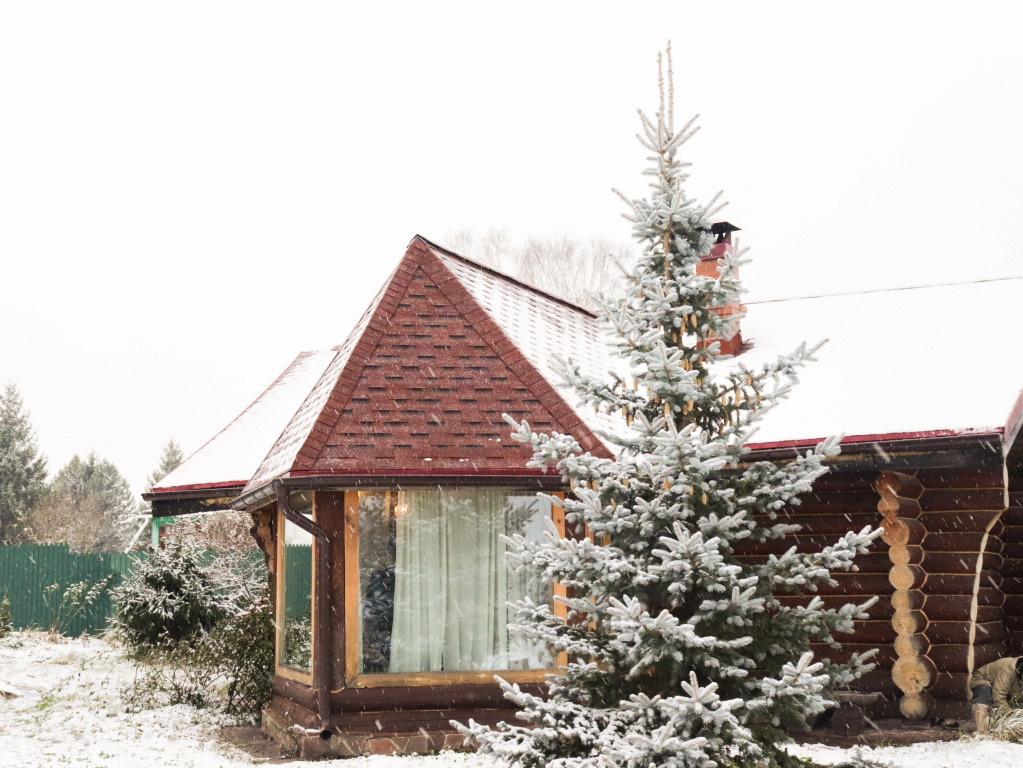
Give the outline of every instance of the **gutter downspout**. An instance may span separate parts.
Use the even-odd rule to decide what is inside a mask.
[[[290,508],[287,489],[275,480],[278,508],[287,520],[314,536],[317,541],[316,583],[314,611],[315,617],[315,631],[313,639],[313,684],[316,697],[321,739],[328,740],[331,736],[329,694],[329,661],[330,629],[329,625],[330,575],[329,539],[325,531],[311,520],[299,514]]]

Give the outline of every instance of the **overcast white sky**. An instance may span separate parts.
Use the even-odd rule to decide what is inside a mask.
[[[702,130],[687,149],[694,164],[692,189],[704,199],[720,188],[732,205],[721,215],[739,226],[754,261],[743,273],[753,299],[1023,274],[1019,213],[1023,208],[1021,3],[506,3],[132,2],[0,3],[0,380],[19,385],[53,473],[77,451],[110,457],[139,490],[170,436],[193,452],[260,393],[300,350],[330,347],[343,339],[416,232],[439,242],[461,227],[506,227],[513,236],[562,233],[630,238],[613,186],[635,195],[644,191],[635,109],[656,107],[656,52],[673,39],[679,114],[701,113]]]

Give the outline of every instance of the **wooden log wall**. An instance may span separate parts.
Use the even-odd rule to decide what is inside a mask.
[[[1013,598],[1017,653],[1023,654],[1023,545],[1011,544],[1003,558],[1003,538],[1008,529],[1010,542],[1023,542],[1023,493],[1013,493],[1013,513],[1002,523],[1006,501],[1005,474],[1000,465],[985,467],[922,469],[909,474],[871,471],[824,476],[798,505],[784,511],[780,520],[803,525],[801,531],[783,541],[744,546],[737,554],[748,561],[772,552],[780,553],[793,544],[805,550],[831,543],[844,531],[879,525],[886,529],[869,554],[857,558],[858,572],[834,575],[838,586],[821,590],[826,605],[864,601],[874,595],[881,597],[850,638],[837,637],[843,646],[839,652],[824,646],[812,648],[818,656],[844,661],[853,652],[877,648],[876,668],[856,682],[856,687],[885,695],[875,714],[912,718],[965,716],[967,681],[973,669],[1008,653],[1003,581]],[[793,596],[782,600],[793,605],[809,598]]]
[[[832,574],[838,586],[823,588],[819,594],[827,607],[837,607],[848,602],[863,603],[875,596],[880,598],[869,610],[869,619],[857,622],[855,634],[835,636],[842,644],[840,651],[817,643],[811,647],[817,657],[843,663],[855,652],[878,651],[873,658],[877,668],[855,684],[857,688],[885,694],[877,714],[898,715],[897,700],[901,693],[892,679],[891,670],[896,658],[894,644],[897,634],[892,625],[891,597],[894,591],[888,577],[891,567],[886,544],[876,539],[870,552],[856,559],[857,572]],[[858,474],[826,475],[816,483],[812,492],[802,497],[800,504],[785,509],[779,515],[779,522],[799,524],[803,527],[799,532],[782,540],[755,545],[748,544],[736,549],[739,558],[751,562],[770,553],[780,554],[795,544],[802,552],[832,544],[845,532],[866,527],[876,528],[880,522],[877,510],[877,495],[872,486],[876,472]],[[805,604],[810,596],[782,597],[782,602],[790,605]]]
[[[1009,505],[1002,519],[1003,524],[1002,541],[1002,589],[1005,594],[1005,624],[1008,636],[1009,653],[1015,656],[1023,655],[1023,478],[1010,477]]]
[[[828,607],[880,597],[851,636],[838,636],[840,651],[823,645],[811,646],[817,656],[845,662],[852,653],[877,649],[875,669],[860,679],[854,687],[884,695],[874,714],[913,717],[963,717],[968,677],[973,669],[1012,651],[1023,656],[1023,481],[1007,489],[1003,466],[916,470],[912,475],[866,470],[828,474],[797,504],[779,513],[779,521],[801,525],[801,530],[783,540],[745,545],[737,551],[738,558],[753,562],[771,553],[780,554],[794,544],[805,552],[831,544],[846,531],[881,525],[885,531],[867,554],[857,558],[857,572],[833,574],[836,584],[818,593]],[[317,494],[317,519],[331,534],[335,609],[344,604],[343,496],[322,492]],[[332,684],[344,679],[344,638],[342,617],[336,613],[332,625]],[[788,604],[806,603],[809,595],[782,598]],[[347,711],[353,702],[333,701],[334,707]],[[462,704],[481,705],[469,697]],[[467,693],[459,690],[451,704]],[[290,699],[291,692],[275,691]]]
[[[277,573],[275,536],[273,531],[276,517],[276,508],[272,505],[268,505],[250,513],[253,522],[250,533],[263,553],[269,576],[272,580]],[[275,589],[271,588],[270,592],[272,601],[276,596]]]
[[[934,700],[927,713],[933,717],[964,717],[968,680],[974,669],[1007,653],[1002,575],[1002,516],[1006,508],[1005,472],[1001,464],[985,467],[933,469],[920,470],[914,475],[924,488],[919,500],[921,512],[919,519],[927,533],[923,541],[925,574],[921,589],[925,597],[922,613],[926,619],[924,631],[930,645],[927,656],[934,665],[936,675],[927,690]]]

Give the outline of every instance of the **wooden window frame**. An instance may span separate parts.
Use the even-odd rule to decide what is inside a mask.
[[[286,572],[285,543],[285,526],[286,518],[278,507],[275,511],[277,518],[277,533],[275,545],[277,570],[275,589],[276,596],[274,672],[276,676],[311,686],[313,685],[313,667],[318,661],[315,654],[315,642],[311,642],[310,659],[310,668],[308,672],[284,665],[279,659],[283,645],[284,620],[283,616]],[[318,540],[314,535],[311,546],[312,566],[311,577],[312,581],[310,599],[311,622],[310,635],[311,641],[315,639],[318,619],[315,608],[317,596],[316,592],[318,560],[317,555]],[[316,523],[316,493],[312,492],[313,502],[311,518]]]
[[[359,607],[360,595],[358,587],[360,575],[358,526],[359,522],[359,492],[394,490],[390,488],[363,488],[345,491],[344,561],[345,565],[344,605],[345,637],[345,686],[350,688],[409,687],[476,684],[494,684],[494,677],[498,676],[510,683],[543,683],[548,675],[567,665],[567,654],[560,653],[556,661],[557,667],[525,670],[491,670],[456,672],[379,673],[359,673]],[[565,507],[552,503],[552,519],[561,537],[565,537]],[[561,617],[567,616],[566,605],[554,599],[554,612]],[[562,585],[554,584],[554,595],[563,597],[568,594]],[[565,492],[556,492],[549,495],[564,502]]]

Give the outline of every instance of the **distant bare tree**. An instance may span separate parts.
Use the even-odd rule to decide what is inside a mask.
[[[188,538],[205,548],[221,552],[255,549],[257,545],[250,531],[252,520],[249,514],[232,510],[219,511],[191,516],[178,516],[172,531],[174,537],[183,537]]]
[[[84,460],[76,454],[57,473],[49,487],[47,495],[34,506],[27,516],[25,537],[29,542],[43,544],[66,542],[72,552],[110,552],[123,550],[137,527],[136,517],[140,510],[140,505],[132,493],[128,483],[113,463],[91,452]]]
[[[614,242],[607,238],[592,237],[587,240],[567,235],[548,237],[530,236],[520,245],[514,245],[506,231],[492,228],[480,235],[471,229],[462,229],[447,237],[445,243],[454,252],[504,272],[549,293],[590,309],[596,309],[595,294],[620,295],[626,285],[623,270],[631,264],[633,256],[629,246]]]
[[[67,493],[50,493],[35,505],[26,518],[26,540],[36,544],[47,544],[66,543],[70,551],[77,553],[98,551],[105,545],[110,551],[118,547],[118,542],[110,543],[108,533],[109,526],[101,498],[95,493],[76,500]]]
[[[464,228],[448,235],[445,240],[445,246],[454,252],[504,272],[511,272],[514,268],[514,246],[507,231],[491,227],[483,233],[477,233],[473,228]]]

